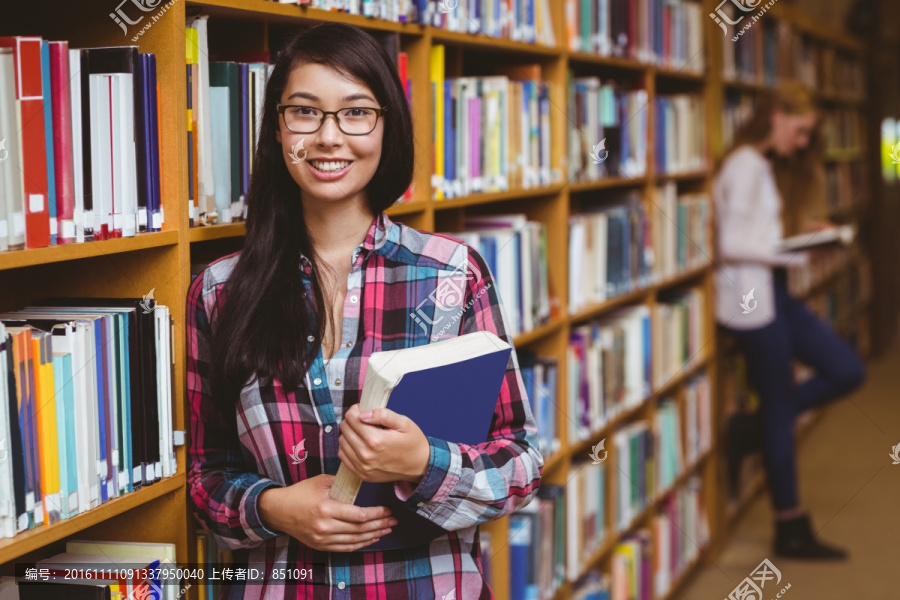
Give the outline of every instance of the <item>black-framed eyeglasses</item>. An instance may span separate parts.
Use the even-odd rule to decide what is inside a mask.
[[[343,108],[337,111],[326,111],[313,107],[298,105],[284,105],[278,104],[277,109],[284,119],[286,127],[292,132],[302,134],[311,134],[317,132],[324,124],[327,115],[334,115],[338,127],[345,135],[365,135],[371,133],[375,128],[379,119],[388,108],[355,107]]]

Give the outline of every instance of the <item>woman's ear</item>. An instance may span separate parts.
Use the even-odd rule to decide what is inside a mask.
[[[282,142],[281,134],[280,129],[276,130],[276,139],[279,144],[283,143]]]

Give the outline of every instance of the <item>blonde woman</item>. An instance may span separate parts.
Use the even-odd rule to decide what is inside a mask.
[[[716,317],[719,324],[733,334],[745,358],[751,383],[760,396],[761,411],[749,419],[731,421],[725,438],[732,472],[744,451],[762,448],[776,522],[775,551],[778,556],[811,559],[845,558],[845,552],[818,542],[797,493],[796,454],[793,435],[796,416],[804,411],[827,403],[859,387],[865,376],[864,366],[851,347],[787,291],[783,266],[809,261],[805,253],[780,253],[777,248],[785,235],[832,226],[811,219],[823,190],[822,143],[819,118],[811,95],[801,86],[785,85],[760,102],[751,118],[736,134],[734,144],[721,163],[714,186],[720,263],[716,273],[717,298]],[[808,365],[816,372],[813,377],[799,384],[794,381],[792,363],[795,358]]]

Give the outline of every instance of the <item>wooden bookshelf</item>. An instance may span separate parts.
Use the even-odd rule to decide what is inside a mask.
[[[432,27],[383,21],[261,0],[185,0],[175,3],[137,42],[141,52],[156,52],[161,93],[161,179],[166,231],[133,238],[0,254],[0,310],[14,310],[47,295],[142,296],[154,288],[157,301],[169,307],[175,321],[173,390],[175,430],[186,430],[190,418],[185,393],[185,300],[189,286],[192,255],[238,249],[247,230],[242,222],[191,229],[188,222],[187,146],[183,123],[186,106],[184,68],[185,16],[199,11],[210,15],[211,45],[216,28],[246,33],[232,42],[247,51],[269,50],[270,30],[324,21],[350,23],[375,33],[399,34],[402,51],[408,53],[417,157],[413,201],[389,208],[391,217],[415,228],[436,231],[456,231],[469,211],[521,212],[547,225],[548,265],[561,313],[550,322],[514,338],[515,345],[558,359],[559,374],[566,374],[567,344],[572,328],[620,307],[642,305],[651,308],[673,289],[700,288],[705,298],[703,353],[637,406],[617,416],[583,441],[569,445],[564,399],[556,409],[562,449],[544,462],[544,483],[563,485],[569,480],[574,457],[623,425],[638,420],[653,421],[659,398],[672,396],[682,407],[685,385],[695,376],[706,374],[713,396],[713,446],[649,503],[625,531],[610,533],[604,545],[588,559],[588,566],[608,567],[609,557],[624,534],[651,523],[659,501],[695,474],[701,475],[711,543],[663,596],[668,600],[706,559],[728,531],[724,490],[720,490],[719,409],[716,402],[718,353],[714,315],[713,265],[706,265],[568,314],[568,220],[582,194],[598,197],[624,189],[638,189],[647,208],[653,206],[657,186],[670,181],[690,192],[710,192],[713,160],[722,155],[721,116],[725,89],[757,94],[766,86],[722,79],[721,30],[709,19],[705,31],[706,64],[702,73],[664,69],[638,61],[569,51],[565,42],[564,2],[550,1],[557,47],[547,47],[439,30]],[[656,173],[654,162],[654,102],[649,102],[647,173],[640,177],[612,177],[591,182],[570,182],[562,178],[549,186],[435,201],[431,199],[431,124],[429,52],[435,44],[447,45],[447,77],[462,75],[466,57],[481,56],[517,64],[538,63],[551,89],[552,169],[564,174],[568,119],[565,113],[568,68],[577,66],[579,73],[639,82],[651,100],[659,92],[687,91],[704,97],[708,169],[673,175]],[[73,534],[105,539],[175,542],[179,562],[197,563],[194,523],[186,487],[186,447],[177,447],[178,475],[71,519],[0,542],[0,571],[20,556],[37,555]],[[100,2],[80,3],[52,0],[42,3],[18,3],[4,10],[0,35],[33,35],[69,40],[74,47],[131,44],[108,15],[113,6]],[[860,41],[822,26],[780,3],[764,19],[782,19],[821,41],[858,54],[866,50]],[[509,600],[508,518],[483,525],[493,536],[493,590],[498,600]],[[572,596],[572,582],[565,582],[553,598],[566,600]],[[557,398],[566,398],[566,376],[559,376]],[[702,0],[705,15],[715,9],[716,0]],[[197,586],[186,595],[197,599]],[[844,102],[831,96],[822,102]],[[147,522],[135,526],[138,516]]]

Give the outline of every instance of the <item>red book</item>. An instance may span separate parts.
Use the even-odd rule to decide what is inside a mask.
[[[58,244],[75,243],[74,214],[75,197],[74,190],[74,164],[72,130],[71,97],[69,89],[70,74],[69,63],[69,50],[67,40],[58,42],[49,42],[51,99],[54,128],[52,133],[53,137],[54,164],[56,187],[56,217],[58,225]]]
[[[25,243],[26,249],[50,246],[50,235],[47,164],[41,60],[41,37],[0,37],[0,47],[12,48],[15,66],[16,94],[18,117],[21,124],[21,146],[23,155],[19,163],[24,175]]]

